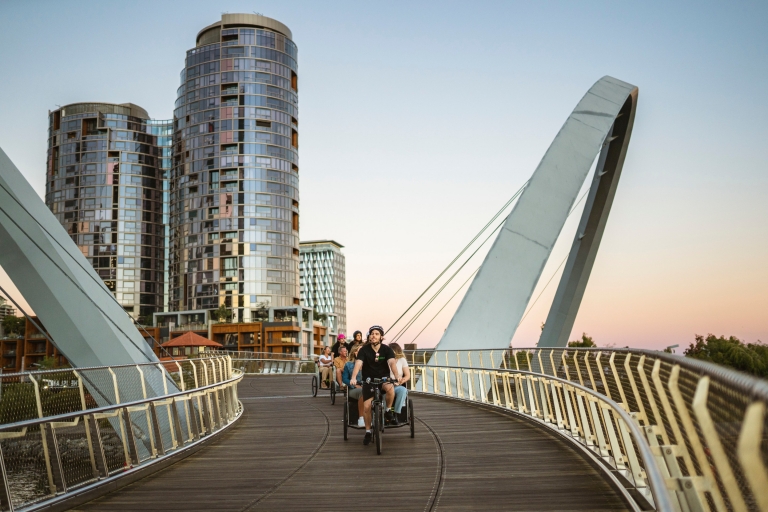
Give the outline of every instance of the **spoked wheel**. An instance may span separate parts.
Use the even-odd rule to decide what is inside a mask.
[[[385,408],[381,406],[380,407],[380,419],[379,417],[380,432],[384,433],[385,425]]]
[[[375,407],[373,418],[374,423],[372,431],[372,434],[375,440],[377,454],[381,456],[382,450],[382,433],[383,429],[382,418],[382,410],[381,406],[377,404]]]
[[[316,375],[312,377],[312,396],[315,397],[317,396],[318,388],[318,378]]]
[[[336,392],[336,386],[335,382],[331,382],[330,385],[330,390],[331,404],[335,406]]]
[[[413,404],[411,399],[408,399],[408,418],[410,425],[410,435],[413,439],[415,435],[415,420]]]
[[[348,400],[344,405],[343,420],[344,418],[344,441],[348,440],[349,415],[349,405]]]

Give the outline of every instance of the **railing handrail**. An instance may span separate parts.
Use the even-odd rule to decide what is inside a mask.
[[[223,381],[177,392],[148,398],[104,406],[67,413],[21,421],[8,424],[0,424],[0,432],[48,423],[62,422],[71,419],[85,415],[97,414],[127,408],[143,405],[148,403],[171,399],[204,391],[214,388],[230,384],[242,379],[244,375],[241,371],[234,368],[231,370],[238,374]]]
[[[441,369],[468,370],[473,371],[523,374],[538,378],[543,377],[549,380],[554,380],[572,387],[590,395],[610,406],[613,410],[627,425],[636,441],[635,443],[641,454],[655,504],[657,510],[673,510],[672,504],[666,491],[666,484],[660,468],[658,466],[650,446],[648,445],[640,428],[627,412],[617,403],[607,396],[574,382],[556,376],[524,370],[499,368],[493,369],[476,368],[467,366],[433,365],[427,365],[427,367]],[[422,364],[417,366],[426,366]]]
[[[676,364],[696,372],[715,377],[728,384],[738,388],[751,396],[764,400],[768,400],[768,380],[757,377],[714,363],[660,351],[622,347],[509,347],[505,349],[488,349],[478,348],[459,350],[441,350],[427,349],[403,350],[408,355],[421,352],[440,353],[495,352],[504,353],[508,351],[574,351],[583,352],[626,353],[649,356],[660,359],[671,364]]]
[[[202,357],[196,357],[192,358],[186,357],[183,359],[177,359],[159,360],[155,362],[137,363],[114,365],[75,367],[58,368],[3,374],[0,378],[5,379],[13,377],[21,377],[33,375],[40,375],[48,373],[58,373],[70,371],[85,371],[106,369],[125,368],[127,367],[132,368],[138,367],[163,365],[176,362],[206,360],[218,357],[222,357],[215,352],[211,352]]]

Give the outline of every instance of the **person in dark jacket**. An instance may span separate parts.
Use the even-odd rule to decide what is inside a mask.
[[[333,358],[339,357],[339,351],[341,347],[345,347],[349,353],[351,345],[346,340],[346,336],[342,333],[338,334],[337,342],[332,346]]]

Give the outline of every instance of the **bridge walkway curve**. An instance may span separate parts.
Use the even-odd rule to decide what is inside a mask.
[[[626,506],[605,478],[563,441],[525,421],[468,404],[424,396],[413,396],[417,420],[415,439],[411,439],[406,428],[386,431],[383,454],[377,457],[374,447],[362,445],[362,431],[352,430],[349,441],[343,439],[340,401],[332,406],[327,394],[312,398],[308,376],[246,376],[238,390],[245,409],[244,417],[217,441],[172,466],[77,508],[90,511],[165,510],[203,511],[386,509],[423,511],[483,509],[488,510],[590,511],[625,510]]]

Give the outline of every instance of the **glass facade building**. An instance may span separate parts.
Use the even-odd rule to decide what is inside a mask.
[[[233,311],[235,321],[251,321],[253,311],[265,306],[280,307],[299,304],[298,82],[297,67],[297,49],[289,29],[275,20],[256,14],[224,14],[221,20],[203,29],[197,36],[196,47],[188,51],[174,110],[173,159],[170,177],[170,310],[215,309],[223,305]]]
[[[346,297],[345,258],[341,250],[344,246],[332,240],[300,242],[300,282],[301,304],[314,309],[317,314],[336,315],[337,321],[336,329],[338,333],[346,332]]]
[[[133,318],[146,317],[164,309],[165,228],[163,222],[164,165],[170,166],[164,146],[171,145],[155,129],[164,122],[152,122],[144,109],[132,104],[75,103],[49,113],[49,129],[46,180],[46,203],[122,306]]]

